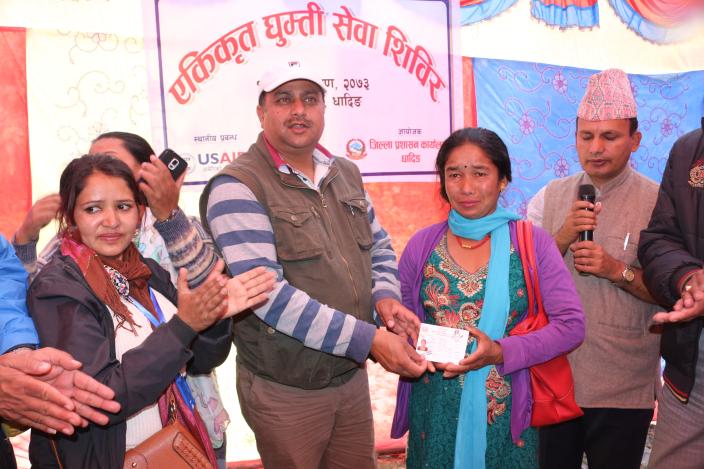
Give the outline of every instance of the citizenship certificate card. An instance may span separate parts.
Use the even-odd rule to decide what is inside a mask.
[[[427,360],[439,363],[453,363],[457,364],[465,355],[469,335],[469,331],[465,330],[446,327],[422,323],[420,327],[416,349],[417,352]]]

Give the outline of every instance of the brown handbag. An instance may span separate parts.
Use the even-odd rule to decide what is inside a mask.
[[[533,403],[532,407],[531,426],[537,427],[555,424],[573,419],[584,415],[581,409],[576,403],[574,393],[574,384],[570,365],[565,355],[560,355],[550,360],[530,367],[530,375],[532,398]],[[524,335],[538,330],[549,323],[543,304],[538,278],[532,233],[532,226],[529,222],[517,221],[516,226],[518,249],[522,263],[527,290],[528,302],[528,311],[525,318],[510,331],[509,335]]]
[[[175,404],[172,400],[169,406],[169,424],[134,448],[126,452],[125,456],[124,469],[214,469],[201,445],[185,426],[175,418]]]

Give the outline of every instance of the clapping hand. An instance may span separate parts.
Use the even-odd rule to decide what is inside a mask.
[[[114,401],[114,391],[79,370],[81,363],[73,359],[68,353],[51,348],[43,348],[38,350],[30,350],[20,351],[0,356],[0,416],[9,421],[32,427],[51,434],[61,432],[70,436],[76,427],[84,427],[91,421],[100,425],[108,424],[108,417],[102,414],[100,410],[113,413],[119,412],[120,404]]]
[[[200,332],[206,329],[219,320],[227,316],[229,304],[228,299],[227,279],[225,275],[221,273],[224,264],[222,260],[218,260],[215,268],[204,282],[194,289],[189,289],[187,281],[187,270],[183,268],[179,269],[179,274],[177,282],[178,300],[178,314],[181,319],[196,332]]]
[[[224,266],[223,259],[218,259],[214,269],[203,284],[191,290],[187,284],[185,268],[180,269],[178,281],[178,297],[179,317],[196,331],[200,332],[219,320],[227,318],[246,310],[266,301],[269,293],[273,288],[275,281],[275,273],[270,271],[263,267],[257,267],[231,278],[222,273]]]
[[[272,271],[260,266],[243,273],[235,276],[227,281],[228,301],[228,315],[234,315],[253,307],[264,302],[268,299],[268,293],[272,291],[276,278],[276,274]]]

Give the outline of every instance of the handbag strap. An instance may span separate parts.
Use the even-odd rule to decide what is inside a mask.
[[[149,321],[152,325],[154,329],[156,329],[165,323],[165,317],[153,290],[150,286],[149,289],[150,297],[154,308],[156,312],[156,317],[146,308],[133,297],[128,297],[127,300],[135,306]],[[175,379],[176,386],[182,397],[191,410],[195,407],[195,400],[191,391],[187,383],[184,375],[179,374]]]
[[[54,456],[58,465],[59,469],[64,469],[64,467],[61,460],[59,456],[58,450],[56,442],[54,438],[51,438],[50,443],[51,448]]]
[[[519,254],[522,263],[528,298],[528,315],[539,314],[545,314],[543,303],[538,276],[533,239],[533,226],[529,221],[519,220],[516,224],[516,231]]]

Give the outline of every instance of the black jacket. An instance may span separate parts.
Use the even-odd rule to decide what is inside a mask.
[[[690,181],[690,171],[697,161],[702,165],[704,158],[704,139],[702,128],[688,133],[677,140],[672,149],[665,169],[657,201],[648,227],[641,233],[638,252],[639,261],[644,268],[644,281],[652,295],[663,307],[670,309],[680,297],[679,284],[687,274],[702,267],[704,260],[704,188],[691,186]],[[702,317],[686,323],[665,325],[661,343],[661,352],[667,363],[664,377],[667,384],[681,400],[686,401],[694,384],[695,370],[698,357],[698,342],[704,321]],[[701,123],[704,129],[704,117]]]
[[[143,408],[154,403],[186,364],[192,372],[205,373],[224,361],[229,351],[232,335],[232,320],[222,321],[199,335],[176,316],[150,334],[140,346],[126,352],[120,361],[116,360],[114,326],[108,308],[95,296],[72,259],[58,254],[39,274],[30,287],[28,294],[28,306],[37,328],[42,346],[51,346],[68,352],[83,364],[82,370],[114,390],[121,409],[118,414],[109,414],[110,422],[104,426],[90,424],[86,429],[77,429],[73,436],[54,436],[62,463],[64,468],[122,469],[124,460],[127,418]],[[33,429],[30,446],[30,458],[33,468],[57,468],[58,464],[51,448],[49,435]],[[143,261],[153,272],[148,284],[175,304],[177,300],[176,290],[169,278],[169,274],[153,261],[148,259]]]

